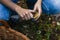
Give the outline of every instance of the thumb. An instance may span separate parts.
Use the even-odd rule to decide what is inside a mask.
[[[42,11],[41,7],[40,9],[38,9],[39,14],[41,15]]]
[[[35,12],[37,8],[37,7],[35,5],[34,10]]]

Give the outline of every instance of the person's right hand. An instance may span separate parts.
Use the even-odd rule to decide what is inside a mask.
[[[19,7],[17,7],[16,10],[15,10],[22,19],[23,20],[31,20],[29,19],[33,18],[33,13],[32,15],[33,10],[26,9]]]

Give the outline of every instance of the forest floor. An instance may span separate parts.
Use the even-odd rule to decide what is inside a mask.
[[[43,14],[37,21],[30,21],[32,20],[20,22],[18,21],[14,23],[13,21],[11,22],[9,22],[15,26],[11,28],[13,28],[14,29],[20,32],[21,32],[27,36],[32,40],[60,40],[60,24],[59,20],[60,20],[59,18],[57,22],[55,19],[55,16],[47,15]]]
[[[55,16],[52,16],[52,15],[45,15],[45,14],[42,14],[42,16],[37,21],[31,21],[31,20],[28,20],[28,21],[23,21],[23,22],[16,21],[16,22],[10,20],[9,22],[12,27],[11,28],[13,28],[14,30],[16,30],[26,35],[26,36],[28,36],[31,40],[60,40],[60,17],[59,18],[57,18],[57,22],[55,18]],[[24,7],[23,5],[19,4],[17,4],[23,6]],[[13,26],[15,26],[13,27]],[[18,2],[19,3],[19,2]],[[24,2],[23,3],[24,3]],[[25,5],[26,6],[26,5]],[[26,7],[27,8],[27,7]]]

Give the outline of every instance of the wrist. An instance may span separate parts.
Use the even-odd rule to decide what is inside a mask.
[[[38,1],[41,5],[42,1],[43,0],[38,0],[37,3]]]
[[[14,9],[16,12],[19,8],[21,11],[21,7],[17,5],[17,7],[16,5]]]
[[[41,6],[42,2],[42,0],[38,0],[37,3],[37,4]]]
[[[43,0],[39,0],[37,1],[41,1]]]

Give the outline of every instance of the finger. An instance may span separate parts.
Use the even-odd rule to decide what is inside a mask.
[[[29,20],[30,20],[31,16],[30,18],[30,13],[27,14],[29,15],[27,15]]]
[[[22,19],[23,15],[24,14],[19,14]]]
[[[28,15],[28,12],[26,12],[25,15],[25,19],[28,20],[29,19]]]
[[[31,12],[27,12],[29,13],[25,16],[28,18],[29,21],[32,17],[33,19],[33,16]]]
[[[25,20],[25,13],[23,13],[22,21],[23,20]]]
[[[40,9],[38,9],[38,14],[39,14],[37,18],[35,19],[38,20],[39,19],[42,12],[42,10]]]
[[[33,18],[32,15],[32,13],[30,11],[28,17],[29,15],[29,19]]]
[[[35,11],[33,10],[29,10],[30,13],[35,14]]]
[[[30,14],[30,18],[33,18],[33,14],[31,12]]]
[[[42,12],[42,10],[41,9],[38,10],[39,14],[40,16]]]
[[[24,20],[25,18],[24,17],[24,13],[21,14],[21,19]]]
[[[29,12],[36,12],[33,10],[29,10]]]
[[[40,9],[38,9],[39,14],[43,13],[42,12],[42,10]]]
[[[35,12],[37,8],[37,7],[35,5],[34,10]]]

